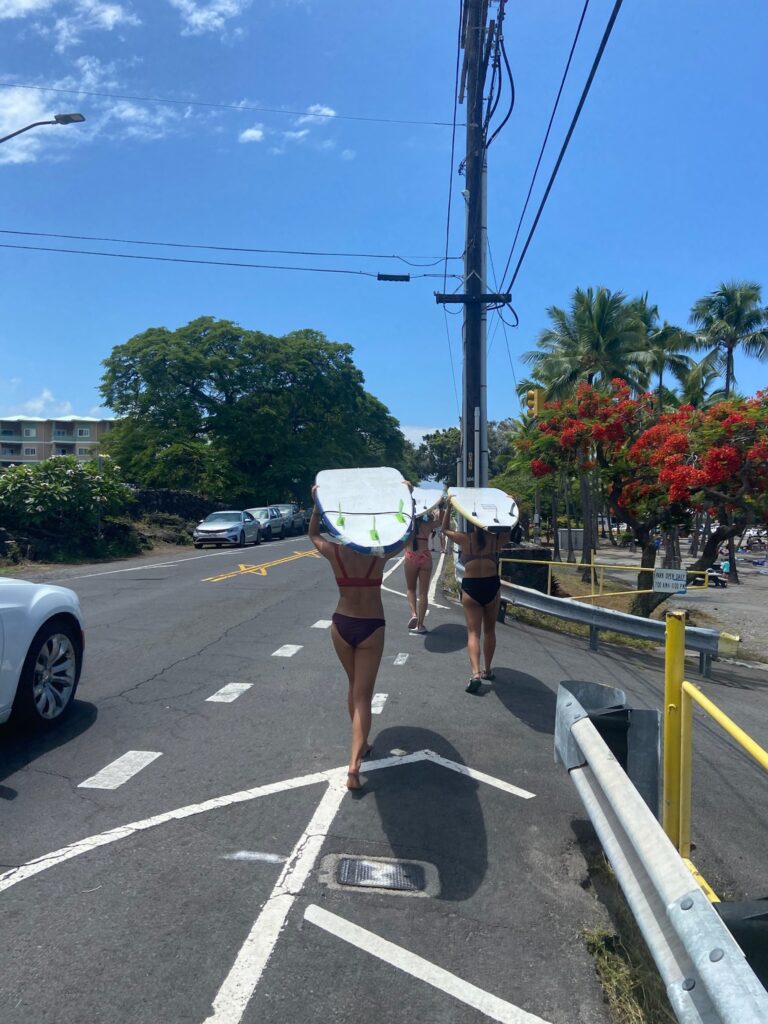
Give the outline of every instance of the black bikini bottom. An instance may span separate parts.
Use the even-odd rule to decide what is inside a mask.
[[[490,577],[470,578],[464,577],[461,586],[462,590],[474,601],[484,607],[494,601],[500,590],[500,580],[498,575]]]
[[[380,618],[361,618],[344,615],[340,613],[333,613],[332,620],[341,638],[350,646],[356,648],[378,629],[385,626],[385,620]]]

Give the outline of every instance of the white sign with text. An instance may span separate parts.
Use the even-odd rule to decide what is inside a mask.
[[[687,571],[684,569],[654,569],[653,592],[663,592],[672,593],[685,592],[687,589]]]

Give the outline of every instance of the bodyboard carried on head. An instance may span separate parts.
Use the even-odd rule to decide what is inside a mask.
[[[476,527],[491,532],[497,532],[514,529],[519,519],[519,511],[516,503],[513,499],[498,488],[483,487],[479,488],[451,487],[448,493],[457,512]]]
[[[443,491],[439,489],[433,489],[418,487],[413,488],[414,509],[417,516],[432,512],[442,500],[443,495]]]
[[[411,493],[400,472],[388,467],[326,470],[319,472],[316,478],[315,500],[325,528],[335,540],[362,553],[382,556],[400,548],[411,534],[413,521]]]

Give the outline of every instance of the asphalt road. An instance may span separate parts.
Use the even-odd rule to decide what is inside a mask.
[[[388,636],[379,680],[374,752],[360,796],[343,790],[349,735],[343,682],[326,627],[336,602],[330,570],[302,537],[242,550],[182,553],[43,573],[79,592],[87,622],[86,665],[73,715],[61,731],[37,739],[0,727],[0,949],[0,1019],[5,1024],[340,1022],[432,1022],[468,1024],[490,1019],[557,1024],[603,1024],[608,1017],[581,933],[608,921],[589,884],[586,858],[595,847],[574,788],[552,757],[555,692],[564,679],[589,679],[624,687],[635,706],[661,706],[661,659],[607,646],[594,655],[585,644],[511,623],[499,629],[497,680],[475,697],[463,693],[468,673],[462,612],[438,594],[426,637],[409,636],[401,570],[393,561],[384,596]],[[768,802],[763,778],[715,728],[696,718],[695,862],[711,883],[731,895],[762,895]],[[338,856],[403,859],[423,864],[433,887],[426,897],[340,887],[334,881]],[[718,665],[706,691],[763,744],[768,744],[767,675]],[[226,686],[231,700],[209,700]]]

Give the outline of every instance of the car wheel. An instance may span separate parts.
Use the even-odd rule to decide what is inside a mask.
[[[280,532],[279,537],[280,540],[284,539],[286,534],[285,526],[283,525]]]
[[[238,540],[238,547],[242,548],[246,546],[246,540],[245,533],[241,531]]]
[[[272,538],[272,530],[271,525],[267,527],[266,534],[266,540],[271,542]]]
[[[59,723],[70,710],[78,685],[82,664],[82,642],[79,630],[67,620],[53,619],[43,625],[34,637],[27,654],[21,673],[14,703],[14,712],[18,718],[41,729],[48,729]]]
[[[202,544],[196,543],[194,545],[195,549],[200,549],[204,546]]]
[[[261,530],[257,529],[255,536],[253,543],[255,547],[261,544]]]

